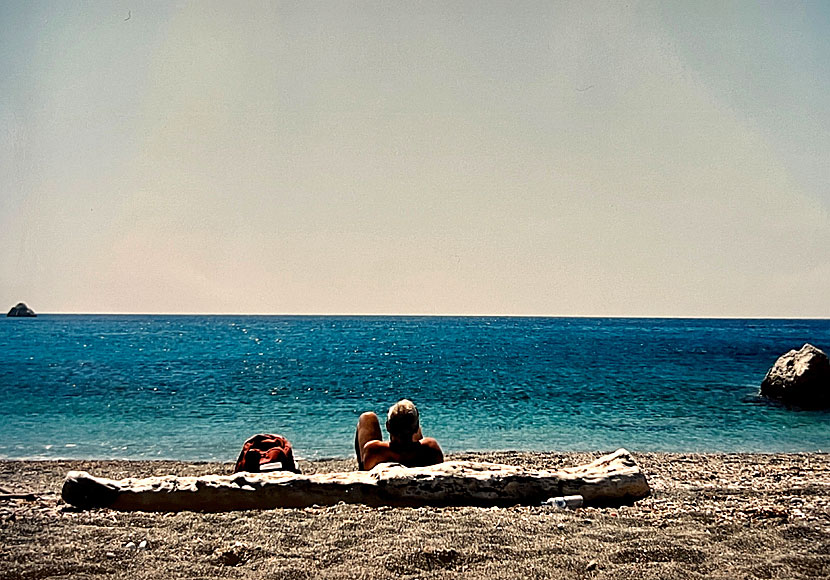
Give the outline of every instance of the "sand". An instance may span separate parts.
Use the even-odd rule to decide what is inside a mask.
[[[107,510],[75,511],[61,502],[59,492],[65,472],[76,469],[111,478],[172,474],[193,475],[231,471],[231,464],[210,463],[106,461],[0,461],[0,578],[499,578],[830,578],[830,454],[635,454],[653,489],[652,496],[629,507],[564,510],[539,505],[506,508],[372,508],[356,505],[211,514],[189,513],[162,514],[124,513]],[[451,459],[487,460],[548,470],[586,462],[603,453],[516,453],[454,454]],[[353,469],[352,460],[299,462],[304,473]]]

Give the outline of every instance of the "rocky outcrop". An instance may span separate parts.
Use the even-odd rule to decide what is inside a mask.
[[[461,461],[451,461],[428,467],[407,468],[397,464],[381,464],[370,471],[301,475],[287,472],[255,473],[242,472],[232,475],[211,475],[199,477],[177,477],[173,476],[118,480],[97,478],[80,471],[68,472],[61,495],[67,503],[83,509],[106,507],[124,511],[196,511],[213,512],[336,504],[340,502],[365,504],[375,506],[445,506],[449,505],[504,506],[519,504],[538,505],[552,496],[582,495],[586,505],[618,505],[632,502],[648,495],[651,490],[643,473],[627,450],[622,449],[588,464],[554,472],[533,470],[507,465]]]
[[[761,395],[784,403],[806,408],[830,408],[830,361],[825,353],[811,344],[805,344],[801,349],[789,351],[778,359],[763,380],[760,390]]]
[[[7,317],[35,317],[37,316],[34,311],[27,307],[25,303],[19,303],[11,308],[9,312],[7,313]]]

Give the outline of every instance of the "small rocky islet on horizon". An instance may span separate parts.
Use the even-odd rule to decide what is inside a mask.
[[[33,310],[28,307],[25,303],[21,302],[11,308],[8,312],[6,316],[9,317],[18,317],[25,318],[36,317],[37,315]]]

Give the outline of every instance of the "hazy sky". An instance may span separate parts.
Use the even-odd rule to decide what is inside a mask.
[[[24,301],[38,312],[369,313],[686,316],[830,316],[830,5],[826,2],[389,2],[42,2],[5,0],[0,12],[0,308]]]

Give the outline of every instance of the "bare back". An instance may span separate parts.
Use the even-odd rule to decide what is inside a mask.
[[[428,437],[424,438],[419,427],[413,437],[412,441],[401,442],[396,439],[386,443],[382,439],[382,434],[377,416],[372,412],[366,412],[360,416],[355,435],[355,449],[360,470],[369,470],[381,463],[388,462],[400,463],[408,467],[415,467],[431,465],[443,462],[443,453],[440,446],[436,440]]]
[[[395,445],[388,442],[373,440],[366,443],[362,450],[362,459],[363,469],[369,470],[381,463],[399,463],[407,467],[419,467],[431,465],[443,462],[443,453],[437,441],[432,438],[425,438],[405,445]]]

